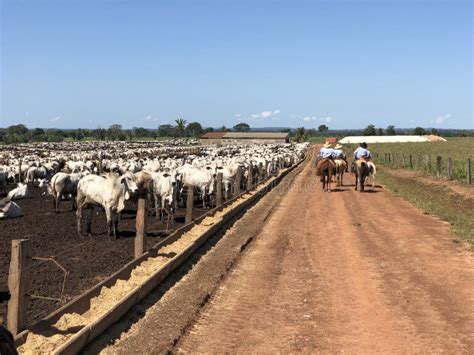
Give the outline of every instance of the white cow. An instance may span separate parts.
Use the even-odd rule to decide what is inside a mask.
[[[155,172],[149,173],[152,177],[151,191],[153,195],[154,199],[156,216],[158,217],[158,207],[161,203],[161,208],[160,219],[163,219],[163,213],[165,209],[168,215],[168,221],[173,218],[174,211],[176,202],[176,192],[177,188],[176,183],[176,175],[177,175],[175,171],[171,171],[169,172]],[[171,210],[170,214],[166,208],[166,201],[169,205]]]
[[[53,176],[49,185],[48,186],[48,192],[53,196],[54,200],[54,204],[55,212],[59,214],[59,207],[61,199],[67,195],[71,195],[72,205],[72,209],[76,209],[76,204],[77,186],[81,178],[90,174],[87,170],[83,172],[69,174],[61,172],[58,173]]]
[[[44,179],[48,177],[48,175],[50,176],[47,169],[44,166],[40,167],[32,166],[27,170],[26,179],[25,181],[28,185],[28,183],[32,183],[36,180],[40,179]]]
[[[0,220],[4,219],[8,219],[20,217],[22,214],[21,207],[20,209],[19,205],[12,201],[10,201],[5,204],[0,206]]]
[[[181,175],[182,185],[191,188],[195,187],[199,189],[204,208],[206,207],[205,198],[206,192],[211,195],[214,189],[215,171],[209,166],[202,168],[188,165],[184,165],[182,170],[180,171]]]
[[[77,188],[77,228],[78,234],[82,234],[82,211],[88,204],[99,205],[103,207],[106,214],[108,230],[108,234],[117,237],[118,221],[119,213],[125,208],[125,200],[129,199],[131,195],[137,191],[137,186],[135,181],[135,177],[131,172],[127,172],[123,175],[118,177],[115,173],[110,173],[104,177],[95,175],[87,175],[79,181]],[[87,223],[87,233],[91,235],[91,221],[92,217],[90,214]]]
[[[19,183],[18,183],[16,188],[12,190],[8,193],[7,198],[8,200],[12,200],[27,199],[32,197],[32,187],[27,184]]]

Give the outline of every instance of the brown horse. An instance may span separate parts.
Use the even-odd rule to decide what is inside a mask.
[[[323,191],[327,192],[331,192],[331,184],[333,172],[335,168],[335,163],[331,160],[333,159],[322,159],[322,160],[318,165],[319,170],[320,180],[323,184],[322,185]]]
[[[360,159],[359,159],[354,162],[355,168],[355,189],[357,192],[357,186],[359,182],[360,187],[359,191],[364,193],[365,189],[365,182],[370,172],[370,169],[368,164],[366,160],[362,158]]]

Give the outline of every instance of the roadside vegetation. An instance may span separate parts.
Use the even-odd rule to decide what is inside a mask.
[[[377,179],[389,190],[413,204],[427,213],[435,215],[450,223],[455,234],[469,243],[472,251],[474,249],[474,199],[455,192],[446,185],[431,183],[414,178],[408,175],[398,174],[391,169],[383,168],[378,170]]]

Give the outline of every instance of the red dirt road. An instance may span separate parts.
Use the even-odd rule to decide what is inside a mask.
[[[463,243],[452,243],[455,239],[447,224],[431,216],[425,215],[408,203],[379,188],[376,193],[359,194],[347,186],[340,192],[322,193],[319,185],[314,186],[316,179],[313,168],[308,164],[292,185],[289,191],[267,220],[263,230],[210,301],[195,324],[175,347],[175,351],[192,353],[201,352],[289,352],[416,353],[436,352],[467,353],[474,351],[474,267],[472,254]]]

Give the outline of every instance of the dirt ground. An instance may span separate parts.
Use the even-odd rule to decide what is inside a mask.
[[[346,187],[343,191],[327,194],[319,190],[309,193],[303,188],[314,177],[311,169],[307,168],[298,178],[279,208],[269,220],[255,242],[191,329],[174,349],[180,352],[280,352],[297,351],[373,353],[410,353],[433,352],[467,353],[474,349],[474,272],[472,255],[465,245],[453,244],[454,237],[445,223],[423,213],[401,199],[379,189],[363,194],[357,193]]]
[[[33,199],[18,200],[24,216],[15,219],[0,221],[0,291],[8,291],[8,274],[12,239],[29,238],[32,244],[32,255],[36,257],[52,257],[64,267],[69,273],[66,280],[64,297],[67,301],[79,295],[119,269],[134,258],[135,210],[134,204],[128,204],[119,223],[119,240],[107,236],[105,214],[101,212],[93,217],[92,236],[78,236],[76,232],[76,221],[75,212],[71,211],[71,201],[65,201],[61,203],[59,214],[54,213],[52,197],[41,197],[39,189],[34,189]],[[30,294],[57,298],[61,296],[63,273],[51,263],[33,260],[30,275],[31,287]],[[62,302],[40,299],[32,299],[28,308],[28,326],[61,306]],[[147,247],[151,247],[163,237],[166,227],[152,215],[147,220]],[[179,209],[176,214],[175,224],[171,228],[177,228],[184,224],[184,209]],[[6,302],[0,304],[0,317],[6,321]],[[204,210],[196,208],[195,216],[202,214]]]
[[[103,353],[158,353],[168,350],[185,353],[284,352],[423,353],[430,352],[469,353],[474,347],[474,271],[472,254],[464,244],[457,243],[447,224],[432,216],[426,215],[405,201],[379,188],[363,194],[354,192],[350,185],[337,192],[322,193],[316,182],[313,169],[309,163],[293,182],[287,194],[271,208],[262,221],[261,211],[251,211],[244,216],[247,226],[235,225],[232,233],[253,235],[248,228],[253,212],[256,224],[261,224],[252,243],[225,278],[218,289],[207,289],[200,305],[196,305],[198,317],[184,328],[177,318],[193,318],[185,306],[188,296],[182,284],[197,283],[204,272],[199,270],[200,263],[142,310],[142,314],[125,320],[132,323],[105,337],[110,344]],[[160,342],[161,323],[167,323],[167,332],[178,333],[172,344]],[[168,303],[175,306],[170,310],[159,305]],[[91,353],[98,352],[98,348],[91,348]],[[212,249],[207,256],[212,259]],[[177,302],[181,297],[183,306]]]

